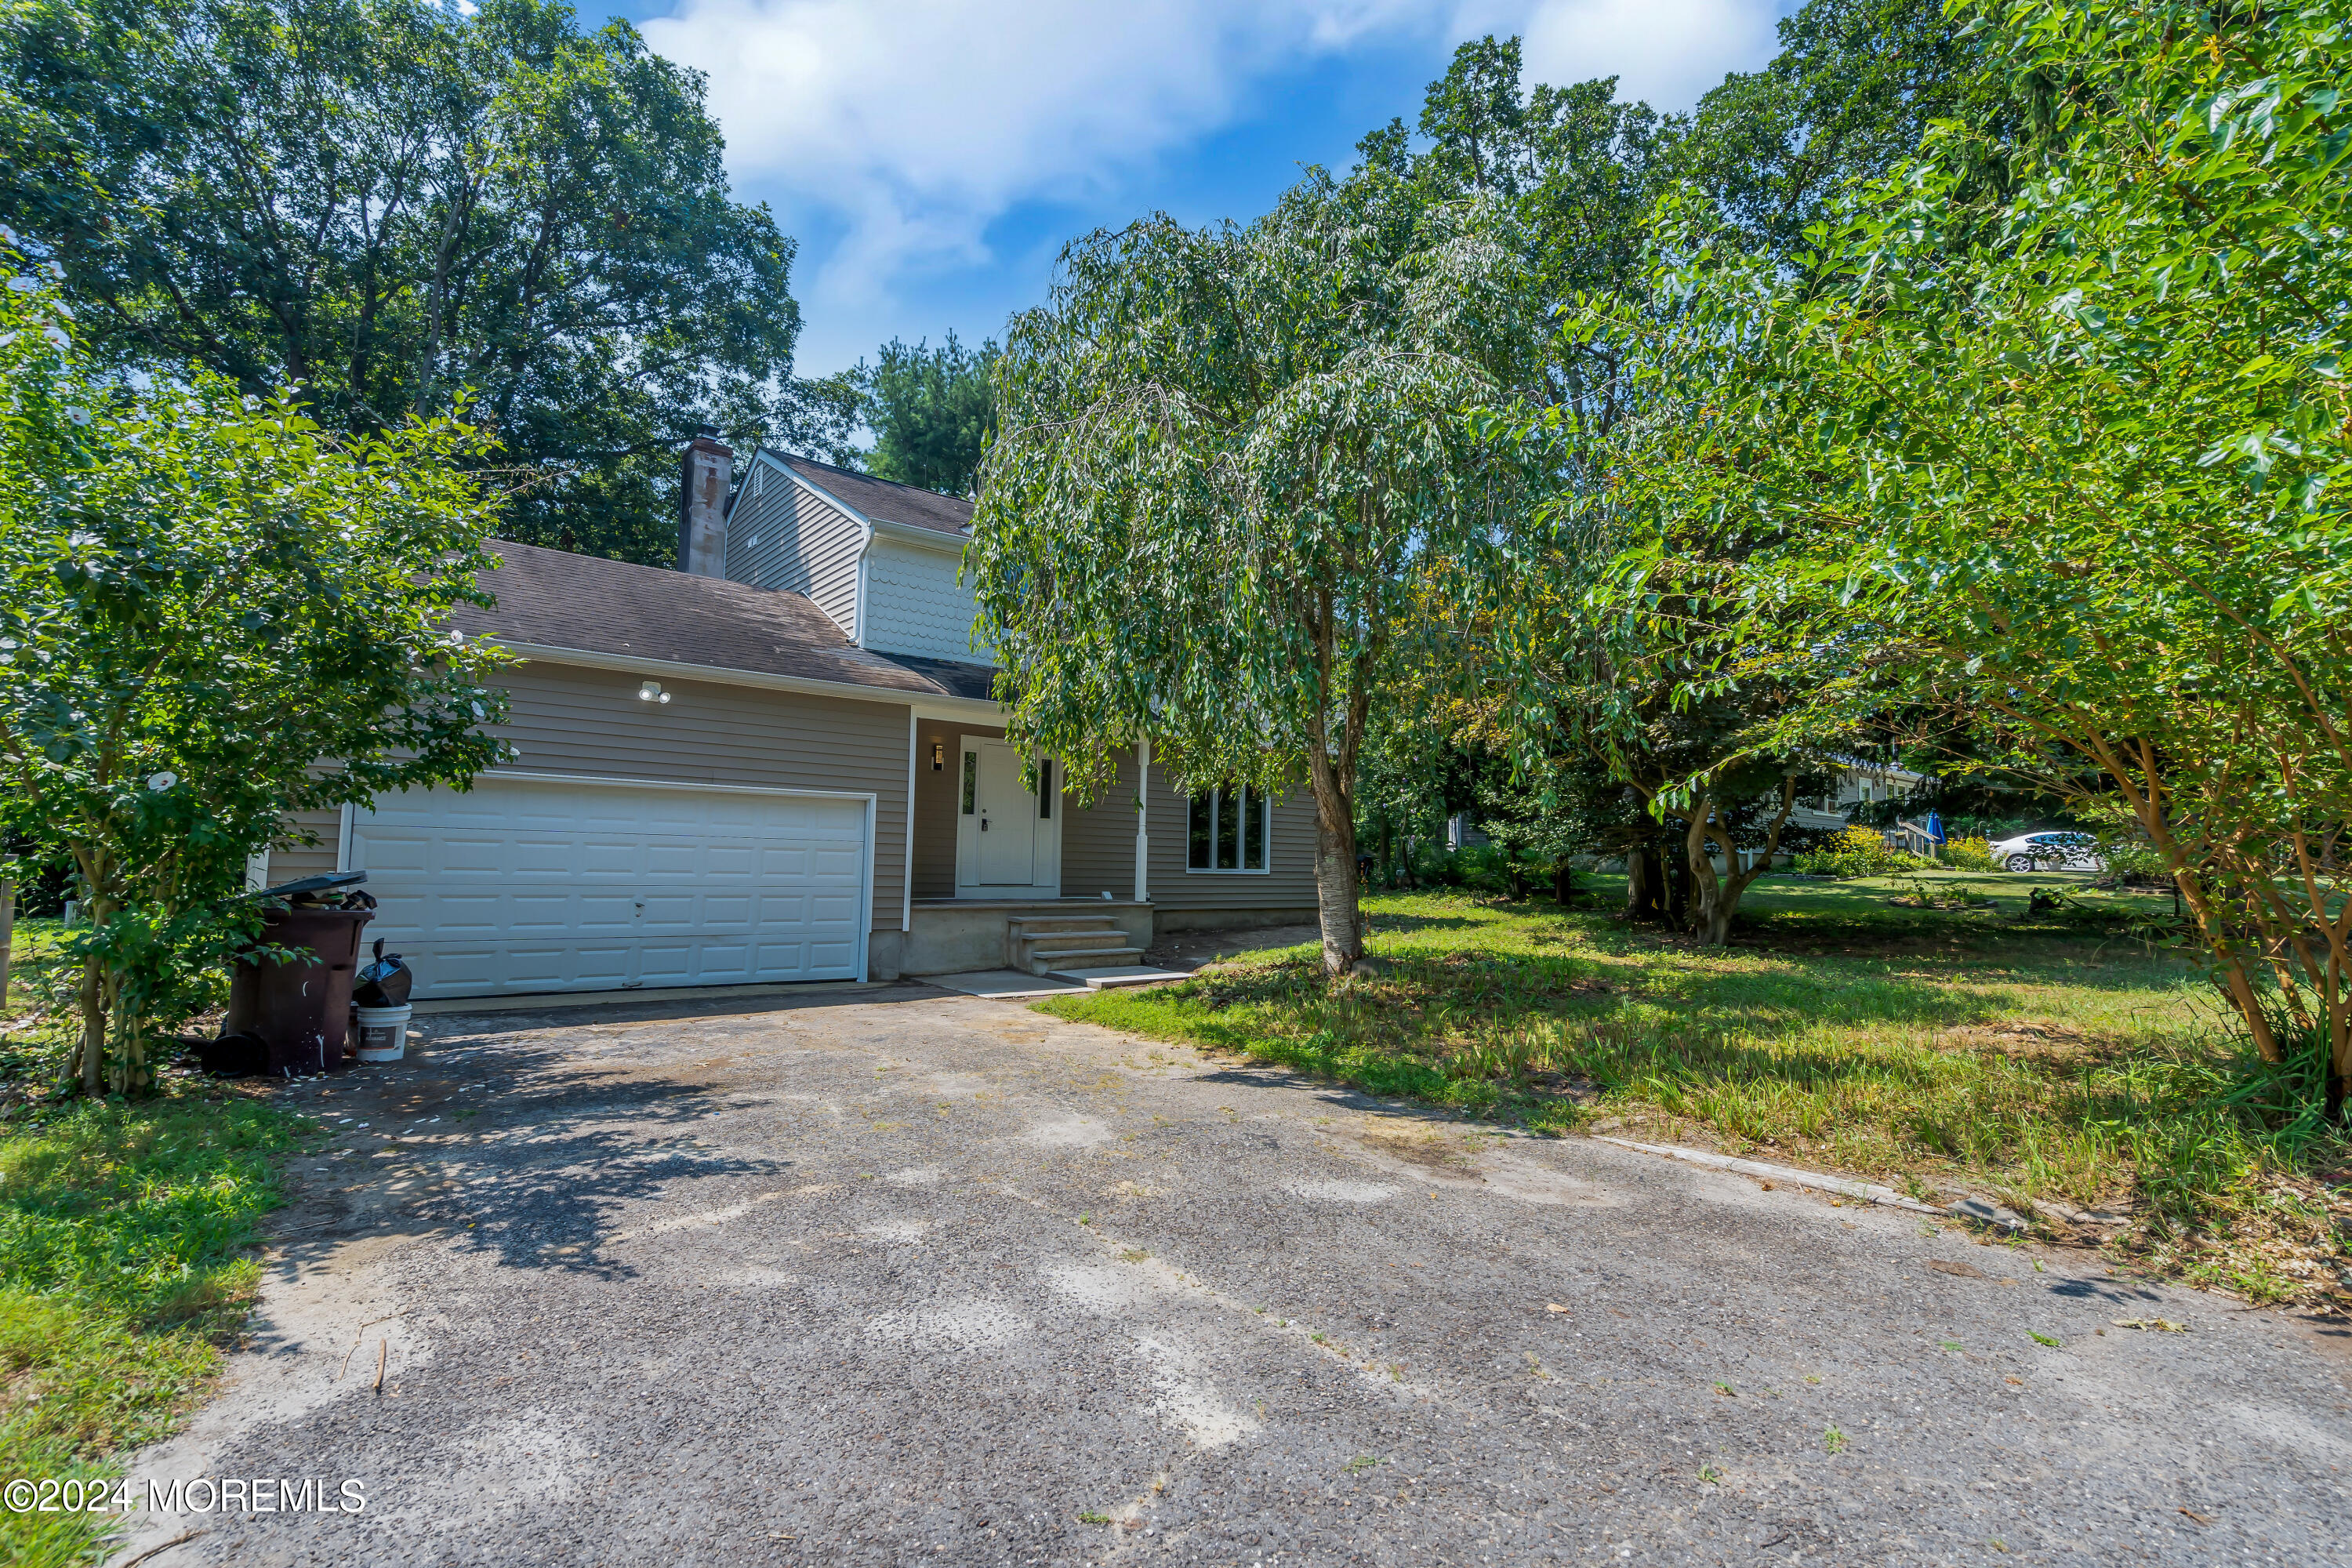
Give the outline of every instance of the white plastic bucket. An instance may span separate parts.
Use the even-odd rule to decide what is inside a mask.
[[[390,1007],[355,1007],[357,1058],[361,1063],[387,1063],[401,1060],[404,1053],[406,1032],[414,1010],[409,1005]]]

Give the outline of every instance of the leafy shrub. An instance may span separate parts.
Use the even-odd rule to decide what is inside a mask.
[[[2139,887],[2170,887],[2171,879],[2163,857],[2153,845],[2142,840],[2127,839],[2102,847],[2107,878],[2120,884]]]
[[[1946,866],[1955,869],[1972,871],[1990,871],[1994,869],[1990,840],[1981,837],[1948,837],[1941,849],[1940,858]]]
[[[1885,875],[1920,868],[1930,864],[1920,858],[1889,847],[1878,832],[1860,826],[1851,826],[1828,837],[1816,848],[1796,858],[1794,868],[1804,873],[1846,879]]]

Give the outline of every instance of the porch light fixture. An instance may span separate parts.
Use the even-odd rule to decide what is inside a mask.
[[[672,694],[664,691],[657,681],[647,680],[640,684],[636,695],[641,701],[669,703]]]
[[[930,764],[932,771],[944,771],[944,741],[935,738],[931,743],[930,753]]]

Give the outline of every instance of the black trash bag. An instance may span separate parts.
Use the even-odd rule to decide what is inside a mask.
[[[362,967],[353,977],[352,1005],[362,1007],[388,1007],[403,1005],[408,1002],[414,976],[400,954],[384,955],[384,939],[377,938],[373,944],[373,962]]]

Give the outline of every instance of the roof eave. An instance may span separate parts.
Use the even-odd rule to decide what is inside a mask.
[[[659,676],[895,706],[917,705],[928,709],[947,708],[965,717],[1000,721],[1001,709],[994,701],[958,697],[934,687],[928,689],[877,686],[583,649],[499,639],[499,646],[523,661],[607,669],[621,673]]]

